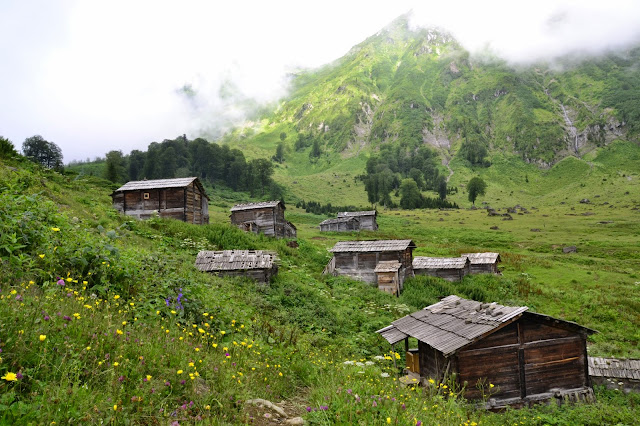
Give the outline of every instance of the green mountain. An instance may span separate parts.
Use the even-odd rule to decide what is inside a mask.
[[[514,66],[494,56],[469,54],[449,33],[433,29],[410,29],[407,17],[403,16],[355,47],[342,58],[320,69],[302,72],[292,76],[292,92],[260,126],[235,131],[225,140],[261,145],[269,132],[279,133],[288,126],[288,141],[294,151],[310,147],[315,140],[325,152],[340,154],[343,158],[376,149],[388,142],[414,147],[425,144],[437,148],[446,158],[459,154],[481,164],[475,153],[509,152],[540,166],[549,166],[569,155],[580,156],[617,138],[637,138],[640,109],[634,101],[640,93],[639,48],[590,59],[566,57],[553,63],[541,63],[529,66]]]

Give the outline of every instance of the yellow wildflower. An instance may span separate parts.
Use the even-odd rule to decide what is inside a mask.
[[[48,336],[44,335],[40,335],[39,338],[40,341],[42,341],[46,340],[46,337]]]
[[[17,376],[16,374],[11,372],[8,372],[3,376],[0,378],[3,379],[7,381],[17,381]]]

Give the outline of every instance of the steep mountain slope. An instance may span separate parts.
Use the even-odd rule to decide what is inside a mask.
[[[411,29],[406,17],[400,17],[384,29],[353,48],[347,55],[324,68],[294,75],[292,95],[258,129],[263,141],[266,133],[288,131],[287,141],[293,150],[303,150],[317,140],[327,153],[340,153],[343,159],[376,148],[382,143],[393,142],[409,146],[428,144],[438,149],[447,157],[456,154],[464,143],[463,152],[487,149],[490,153],[496,150],[514,152],[525,161],[548,166],[569,155],[580,155],[620,137],[626,138],[637,133],[635,122],[640,110],[631,100],[640,92],[637,67],[640,60],[638,49],[587,60],[567,58],[553,64],[539,64],[527,67],[516,67],[490,55],[472,56],[447,33],[432,29]],[[243,136],[243,146],[251,145],[256,136],[237,130],[225,140],[237,141]]]

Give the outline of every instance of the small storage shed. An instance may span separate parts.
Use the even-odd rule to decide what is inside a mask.
[[[114,191],[111,195],[114,208],[120,212],[141,219],[148,219],[157,213],[161,217],[172,218],[195,224],[209,224],[208,203],[209,199],[201,183],[197,177],[183,178],[135,181],[131,181]]]
[[[491,391],[488,408],[499,409],[508,406],[520,407],[552,398],[578,400],[591,400],[593,396],[588,370],[586,338],[595,331],[574,323],[531,312],[526,306],[516,307],[505,306],[494,303],[483,303],[450,295],[439,302],[397,320],[389,326],[376,331],[392,345],[404,340],[405,344],[408,373],[424,381],[430,378],[438,381],[454,373],[458,384],[466,387],[465,397],[471,399],[481,399],[483,394],[478,385],[483,383],[485,395]],[[409,337],[418,340],[418,349],[409,349]]]
[[[197,256],[195,264],[200,271],[213,273],[223,276],[235,277],[242,276],[251,278],[259,282],[266,283],[270,282],[271,278],[276,275],[278,270],[276,254],[271,252],[258,250],[226,250],[224,251],[200,251]]]
[[[499,253],[486,252],[484,253],[467,253],[461,254],[461,257],[467,257],[470,262],[470,274],[487,273],[500,274],[498,267],[498,263],[501,262]]]
[[[412,253],[415,246],[412,240],[374,240],[372,241],[338,241],[333,248],[329,250],[334,256],[325,269],[324,273],[347,276],[377,285],[379,280],[375,269],[381,261],[395,261],[401,264],[398,273],[398,282],[400,292],[406,277],[413,276],[412,262],[413,258]]]
[[[264,202],[242,204],[238,204],[232,207],[230,219],[232,224],[238,226],[241,230],[258,233],[262,233],[268,236],[273,236],[279,238],[296,238],[297,230],[294,225],[286,220],[284,215],[285,209],[285,204],[281,201],[268,201]]]
[[[470,268],[470,262],[467,257],[451,258],[417,257],[413,258],[413,270],[416,275],[428,275],[442,278],[449,281],[460,281],[465,275],[469,274]]]
[[[354,217],[346,217],[342,218],[328,219],[320,223],[320,232],[328,232],[330,231],[339,232],[358,231],[360,228],[360,222],[358,218]]]
[[[394,260],[390,261],[380,261],[374,270],[377,276],[378,289],[396,296],[399,296],[401,289],[399,277],[399,272],[402,266],[400,262]]]
[[[623,359],[592,357],[588,357],[589,369],[589,373],[593,382],[596,384],[604,385],[609,389],[616,389],[628,392],[633,391],[640,392],[640,360],[636,359]]]
[[[344,212],[337,212],[337,218],[357,218],[359,221],[359,230],[370,230],[374,231],[378,229],[377,220],[377,210],[371,211]]]

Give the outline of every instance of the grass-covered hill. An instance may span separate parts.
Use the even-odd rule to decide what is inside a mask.
[[[512,193],[501,194],[500,207],[517,201],[529,211],[506,222],[481,210],[420,211],[381,211],[378,233],[320,234],[316,226],[323,218],[288,205],[287,216],[299,229],[299,248],[290,248],[282,241],[243,233],[227,224],[231,201],[219,196],[211,207],[212,225],[199,226],[168,220],[137,221],[115,213],[108,195],[114,186],[102,179],[47,171],[19,157],[0,161],[0,420],[6,424],[97,422],[159,424],[202,421],[215,424],[274,424],[277,412],[245,403],[259,397],[279,404],[290,418],[301,416],[311,424],[619,424],[633,424],[638,417],[638,396],[596,388],[597,404],[541,408],[494,414],[478,410],[449,382],[421,388],[399,385],[393,360],[401,367],[404,359],[373,332],[395,319],[450,294],[498,303],[530,306],[532,310],[578,322],[599,331],[589,342],[589,354],[639,358],[638,237],[638,174],[632,167],[638,156],[633,144],[615,143],[600,151],[587,165],[570,157],[545,172],[545,186],[528,192],[550,202],[537,205]],[[343,239],[412,238],[418,246],[417,255],[453,255],[474,250],[495,250],[503,254],[503,276],[470,276],[460,283],[422,278],[407,281],[401,298],[395,298],[357,281],[320,275],[335,241]],[[198,272],[192,264],[199,249],[274,249],[281,259],[280,274],[268,287],[239,279],[223,279]],[[511,179],[522,179],[527,172],[530,185],[543,177],[526,169],[511,169]],[[565,245],[577,245],[578,253],[562,254]],[[588,193],[591,204],[578,203]],[[488,194],[500,191],[499,180]]]

